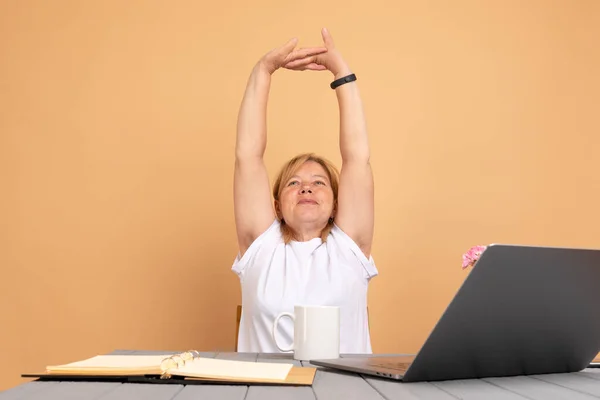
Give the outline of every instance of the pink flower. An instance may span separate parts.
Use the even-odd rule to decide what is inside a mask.
[[[462,269],[465,269],[474,265],[486,248],[486,246],[479,245],[471,248],[467,253],[463,254],[462,259]]]

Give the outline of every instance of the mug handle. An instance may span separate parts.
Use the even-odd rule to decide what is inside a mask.
[[[288,312],[282,312],[282,313],[278,315],[274,322],[273,327],[272,333],[275,344],[280,351],[286,352],[293,351],[294,345],[294,341],[290,344],[288,348],[282,348],[278,343],[276,337],[276,332],[278,325],[279,321],[281,318],[286,316],[292,319],[293,322],[295,322],[295,318],[294,315]]]

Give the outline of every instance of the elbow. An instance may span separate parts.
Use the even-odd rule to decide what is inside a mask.
[[[263,159],[264,151],[262,153],[260,150],[256,150],[252,151],[244,150],[240,151],[239,149],[236,149],[235,154],[235,160],[237,164],[242,163],[244,163],[250,161],[262,160]]]
[[[261,145],[256,141],[251,144],[249,143],[236,145],[235,150],[235,159],[239,161],[240,160],[257,159],[262,159],[266,149],[266,145]]]
[[[347,149],[341,152],[342,161],[345,163],[362,164],[370,164],[370,153],[368,147],[364,148]]]

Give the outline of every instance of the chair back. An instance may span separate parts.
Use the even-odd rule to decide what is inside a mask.
[[[238,344],[239,332],[240,320],[241,322],[242,307],[241,305],[237,305],[236,321],[235,340],[235,344],[234,349],[235,347],[235,352],[237,352]]]

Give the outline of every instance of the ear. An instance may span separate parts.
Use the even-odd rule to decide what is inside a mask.
[[[280,210],[280,205],[279,201],[275,200],[274,203],[274,207],[276,214],[277,218],[281,220],[282,219],[281,208]]]

